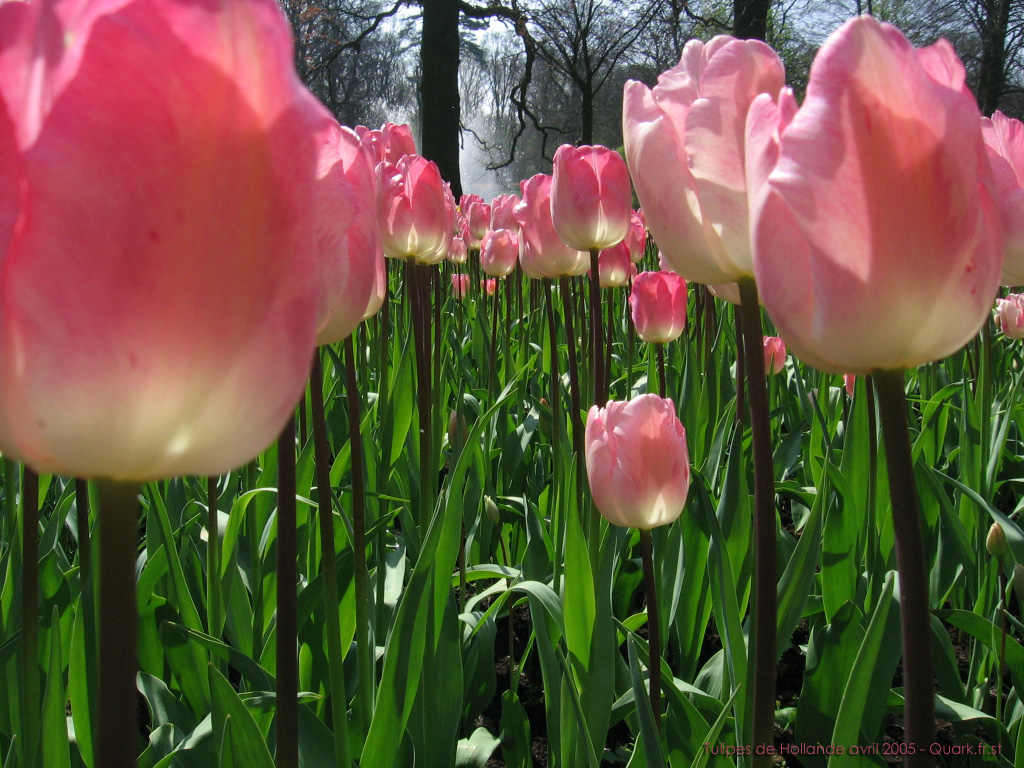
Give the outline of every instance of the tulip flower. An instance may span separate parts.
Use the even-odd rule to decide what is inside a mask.
[[[755,222],[755,271],[764,306],[795,355],[819,369],[837,373],[869,374],[876,370],[901,370],[946,357],[964,345],[982,327],[998,287],[1002,261],[1000,229],[977,105],[964,84],[964,68],[945,40],[916,52],[897,29],[861,16],[843,26],[820,51],[812,69],[805,102],[779,137],[777,164],[768,177]]]
[[[551,213],[554,227],[560,239],[570,247],[583,251],[606,248],[623,240],[627,235],[631,210],[631,191],[628,171],[622,158],[617,152],[602,146],[581,146],[563,145],[555,152],[551,199]]]
[[[999,207],[1005,238],[1004,260],[1001,278],[1002,285],[1024,285],[1024,124],[997,111],[989,118],[982,117],[982,131],[996,184],[996,202]]]
[[[471,239],[467,240],[467,245],[472,249],[479,249],[483,239],[488,230],[490,221],[491,211],[490,206],[480,201],[474,201],[469,207],[465,215],[467,220]]]
[[[687,287],[685,281],[677,273],[665,271],[655,272],[641,272],[634,278],[629,300],[632,318],[638,335],[643,341],[651,343],[667,343],[679,337],[685,327],[687,302]]]
[[[375,165],[384,162],[395,164],[404,156],[417,154],[416,148],[411,129],[407,124],[397,125],[387,122],[382,125],[380,129],[370,129],[364,126],[357,126],[355,130],[361,144],[368,153]]]
[[[412,259],[421,264],[435,264],[446,257],[453,236],[455,213],[450,191],[442,180],[436,164],[418,155],[406,155],[395,164],[383,162],[377,167],[378,191],[378,219],[385,255],[392,258]]]
[[[514,208],[514,215],[520,226],[520,238],[524,245],[521,256],[524,271],[530,276],[551,277],[584,274],[590,266],[589,255],[567,245],[558,237],[552,223],[550,198],[551,198],[552,177],[544,174],[538,174],[521,183],[522,199]]]
[[[763,336],[764,360],[765,375],[774,375],[780,373],[784,367],[786,358],[786,347],[784,341],[778,337]]]
[[[631,278],[636,275],[636,268],[630,259],[630,252],[624,240],[615,245],[601,251],[599,257],[599,282],[601,288],[620,287],[626,286]]]
[[[588,414],[585,435],[586,467],[595,506],[607,520],[616,525],[647,529],[670,523],[678,517],[685,505],[690,481],[689,459],[685,431],[676,414],[673,401],[647,393],[627,402],[611,400],[603,409],[593,405]]]
[[[519,255],[519,238],[517,234],[508,230],[491,230],[485,234],[482,243],[480,257],[480,265],[483,272],[496,277],[503,277],[514,271]]]
[[[1024,338],[1024,294],[1010,294],[1005,298],[996,300],[996,308],[995,321],[998,328],[1009,338],[1018,339]]]
[[[464,216],[468,216],[469,209],[473,203],[483,203],[484,201],[479,195],[473,194],[464,194],[460,196],[458,203],[458,209]]]
[[[488,296],[493,296],[497,289],[497,278],[480,279],[480,290]]]
[[[499,195],[492,200],[491,205],[491,210],[490,229],[495,230],[504,229],[516,232],[519,230],[519,222],[515,219],[514,210],[515,206],[521,201],[518,195]]]
[[[470,278],[468,274],[456,273],[451,275],[451,284],[453,297],[460,300],[465,299],[468,294],[470,282]]]
[[[856,383],[856,376],[852,374],[844,374],[843,377],[844,387],[848,396],[852,398],[854,395]]]
[[[646,251],[647,233],[646,224],[641,212],[637,211],[632,211],[630,217],[630,222],[628,231],[624,241],[628,249],[631,261],[634,264],[638,263],[643,257]]]
[[[386,270],[376,219],[375,202],[376,177],[357,135],[349,129],[333,124],[325,133],[321,147],[315,203],[317,214],[317,241],[320,265],[320,283],[317,344],[330,344],[347,337],[363,319],[374,314],[382,304]]]
[[[763,42],[720,35],[705,43],[694,39],[685,45],[679,64],[660,75],[653,90],[640,82],[628,81],[624,87],[623,132],[627,161],[650,231],[674,269],[689,280],[710,284],[734,282],[752,273],[746,174],[745,120],[749,106],[758,94],[766,93],[775,100],[784,84],[784,70],[778,55]]]
[[[468,250],[465,239],[458,233],[453,238],[449,248],[448,260],[456,264],[462,264],[467,262],[468,258]]]

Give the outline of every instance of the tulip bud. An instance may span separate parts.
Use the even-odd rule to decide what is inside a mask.
[[[468,440],[469,436],[468,426],[464,417],[457,411],[453,409],[450,413],[447,430],[448,441],[450,446],[464,446]]]
[[[384,162],[395,164],[405,155],[416,154],[416,149],[410,126],[406,124],[397,125],[390,123],[384,123],[379,130],[373,130],[363,126],[357,126],[355,130],[360,140],[361,145],[367,150],[375,165]]]
[[[456,273],[451,275],[452,294],[454,298],[461,300],[466,297],[469,289],[470,281],[470,277],[468,274]]]
[[[383,162],[377,167],[378,191],[378,220],[385,253],[389,258],[414,259],[419,263],[434,264],[446,258],[453,235],[455,214],[450,190],[442,180],[436,164],[418,155],[406,155],[395,164]]]
[[[477,249],[481,247],[482,241],[488,230],[490,219],[491,210],[489,205],[480,201],[478,202],[474,201],[470,206],[466,214],[466,218],[468,225],[471,239],[467,241],[467,245],[472,249]]]
[[[608,521],[616,525],[648,529],[671,522],[679,516],[686,502],[690,480],[689,459],[685,431],[675,412],[673,401],[649,393],[628,402],[609,401],[605,408],[592,407],[588,415],[585,433],[586,468],[595,506]]]
[[[599,260],[599,283],[601,288],[622,287],[628,285],[630,279],[636,275],[636,269],[630,260],[630,254],[625,241],[600,251]]]
[[[462,264],[468,262],[468,248],[463,237],[457,235],[453,237],[451,245],[449,249],[448,260],[456,264]]]
[[[765,336],[763,340],[765,375],[772,375],[780,373],[785,365],[786,355],[786,346],[782,339],[778,337],[771,337]]]
[[[629,252],[630,259],[633,264],[637,264],[645,254],[647,237],[646,225],[641,211],[632,211],[630,217],[629,229],[624,242]]]
[[[480,290],[489,296],[493,296],[497,289],[497,278],[490,278],[480,280]]]
[[[852,398],[854,396],[855,388],[856,376],[852,374],[844,374],[843,377],[844,385],[847,395]]]
[[[525,273],[530,277],[555,277],[584,274],[590,266],[589,255],[566,245],[557,235],[552,222],[551,193],[552,177],[544,174],[538,174],[521,183],[522,199],[514,208],[514,215],[520,226],[520,263]]]
[[[633,281],[629,300],[632,319],[638,335],[643,341],[651,343],[665,343],[675,340],[682,332],[686,324],[687,290],[685,281],[675,272],[640,272]]]
[[[488,495],[484,497],[484,511],[489,520],[495,525],[499,525],[501,521],[499,509],[493,498]]]
[[[519,238],[516,233],[508,230],[492,230],[485,233],[481,246],[480,265],[483,272],[494,277],[503,277],[514,271],[519,255]]]
[[[628,233],[631,209],[631,190],[628,171],[625,162],[617,152],[602,146],[580,146],[563,145],[555,152],[551,199],[551,214],[554,227],[560,239],[570,247],[583,251],[606,248],[622,241]]]
[[[1001,525],[995,521],[990,527],[986,539],[986,550],[992,557],[1001,558],[1007,551],[1008,547],[1005,532]]]

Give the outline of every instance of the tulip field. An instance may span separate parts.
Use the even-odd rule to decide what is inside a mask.
[[[286,19],[273,0],[29,0],[0,9],[0,768],[807,768],[1024,766],[1024,123],[997,111],[983,118],[949,42],[915,48],[899,30],[866,14],[845,22],[820,46],[799,104],[776,51],[757,39],[690,40],[656,85],[625,82],[621,148],[562,144],[549,170],[490,200],[455,193],[405,125],[341,127],[297,78]]]

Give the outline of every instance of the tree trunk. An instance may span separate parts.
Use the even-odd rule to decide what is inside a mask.
[[[459,8],[457,0],[422,0],[423,17],[422,26],[422,39],[420,55],[422,76],[420,88],[421,108],[421,134],[420,151],[423,156],[437,163],[443,178],[449,182],[457,200],[462,193],[459,163],[460,133],[460,101],[458,83],[459,57]]]
[[[770,0],[733,0],[734,17],[733,34],[739,39],[756,39],[765,40],[767,29],[767,23],[770,6]]]
[[[1010,0],[988,0],[985,4],[986,13],[981,31],[982,51],[977,93],[979,107],[983,115],[990,116],[997,108],[1005,86],[1006,72],[1006,56],[1005,45],[1009,22]]]
[[[581,143],[584,145],[593,145],[593,116],[594,110],[592,84],[586,81],[582,86],[581,115]]]

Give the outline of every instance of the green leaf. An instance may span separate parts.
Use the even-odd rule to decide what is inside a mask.
[[[47,674],[47,683],[43,701],[42,734],[42,764],[48,768],[70,768],[70,761],[66,709],[66,697],[63,679],[63,667],[58,615],[56,606],[53,610],[53,619],[50,633],[50,655]]]
[[[455,764],[456,768],[484,768],[487,762],[502,740],[495,737],[485,728],[479,726],[469,738],[460,740],[457,745]]]
[[[208,667],[212,704],[212,723],[214,744],[222,744],[221,755],[222,766],[234,768],[274,768],[274,762],[256,722],[230,683],[212,664]]]

